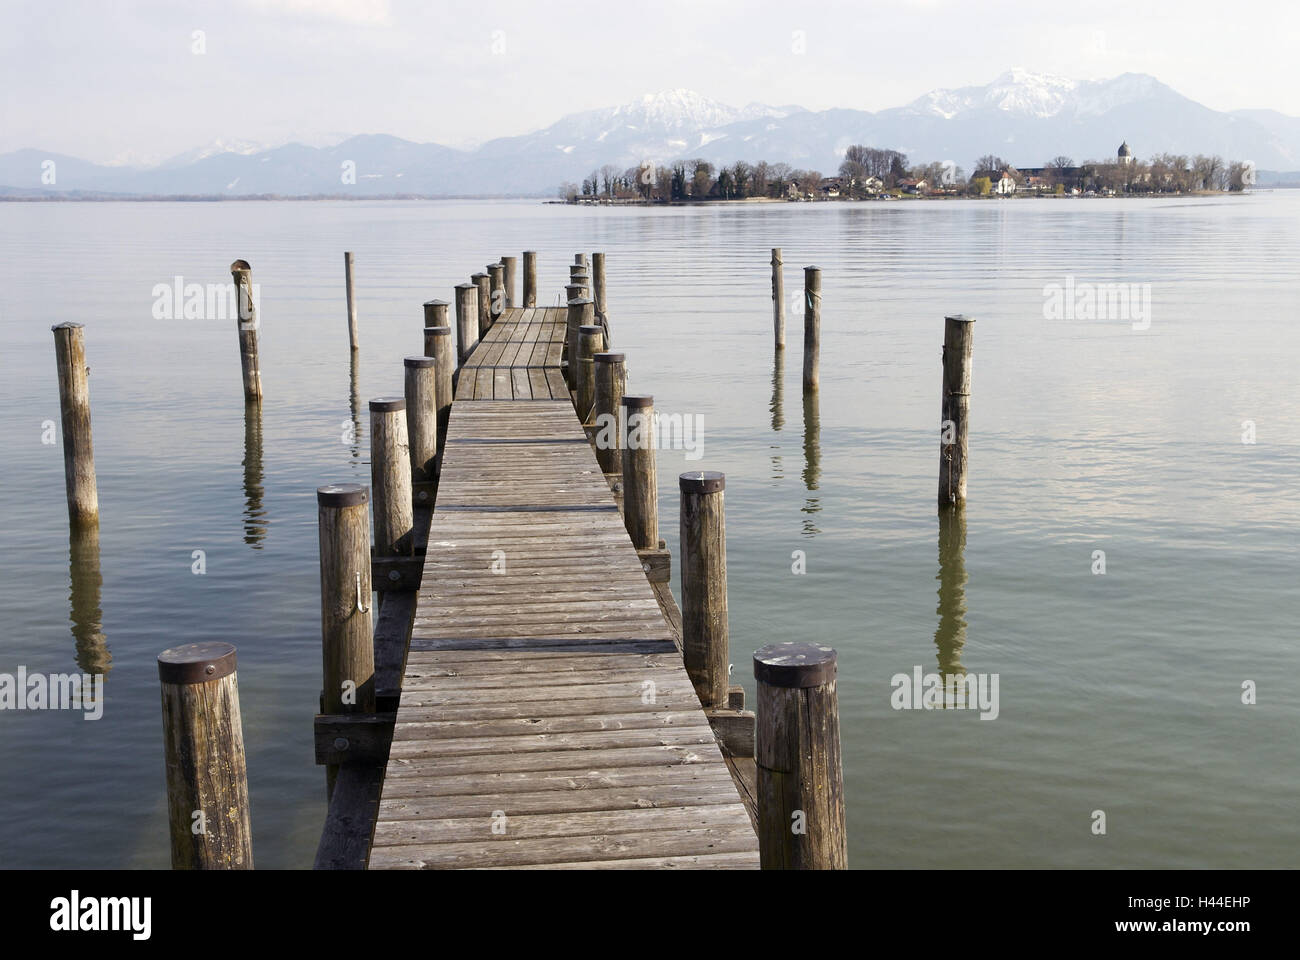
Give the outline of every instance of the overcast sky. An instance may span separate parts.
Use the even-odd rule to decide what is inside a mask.
[[[933,88],[986,83],[1015,65],[1083,80],[1144,71],[1213,109],[1269,108],[1300,117],[1300,71],[1293,47],[1300,30],[1300,5],[1294,2],[1098,0],[1067,4],[1038,0],[804,0],[780,2],[689,0],[472,0],[227,0],[221,3],[161,0],[0,0],[0,152],[29,147],[101,161],[161,158],[224,138],[266,143],[376,132],[453,145],[539,129],[567,113],[622,103],[649,92],[684,87],[729,104],[763,103],[876,110],[903,104]],[[194,31],[203,31],[204,53],[195,53]],[[797,53],[796,31],[802,31],[804,52]]]

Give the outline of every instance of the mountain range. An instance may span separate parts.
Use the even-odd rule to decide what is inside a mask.
[[[23,197],[109,195],[234,197],[264,195],[449,196],[553,195],[561,182],[579,181],[606,163],[623,170],[648,160],[657,163],[700,157],[714,163],[767,160],[834,174],[846,147],[855,143],[904,151],[911,162],[950,161],[970,171],[979,155],[994,154],[1017,166],[1041,166],[1057,155],[1080,161],[1113,158],[1121,141],[1127,141],[1139,159],[1158,153],[1209,154],[1255,163],[1262,184],[1300,179],[1269,172],[1300,171],[1300,119],[1268,110],[1215,111],[1186,97],[1149,75],[1128,73],[1106,80],[1080,81],[1015,69],[985,85],[932,91],[906,105],[876,112],[839,108],[818,111],[754,103],[738,109],[684,89],[653,94],[624,105],[569,115],[534,133],[492,139],[470,150],[376,134],[353,136],[329,145],[285,144],[268,148],[238,140],[218,141],[146,167],[97,164],[32,148],[0,155],[0,195]],[[344,182],[347,170],[353,170],[355,183]]]

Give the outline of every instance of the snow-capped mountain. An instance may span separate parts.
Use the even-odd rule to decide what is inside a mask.
[[[659,164],[699,157],[715,163],[764,160],[833,173],[847,146],[857,143],[902,150],[912,162],[951,161],[970,170],[977,156],[993,153],[1018,166],[1040,166],[1059,154],[1080,162],[1114,157],[1119,143],[1126,140],[1141,159],[1160,152],[1218,154],[1228,160],[1252,160],[1260,171],[1300,171],[1300,120],[1267,110],[1214,111],[1187,98],[1147,74],[1125,74],[1111,79],[1078,81],[1016,68],[983,85],[934,90],[905,105],[875,112],[847,109],[816,111],[757,103],[738,108],[681,88],[650,94],[624,104],[565,116],[543,129],[528,134],[492,139],[470,149],[416,143],[387,135],[298,138],[270,147],[225,138],[146,169],[114,167],[28,149],[0,156],[0,189],[11,194],[76,191],[163,195],[484,195],[523,194],[552,195],[560,182],[579,181],[606,164],[624,170],[647,161]],[[57,160],[57,184],[42,183],[43,161]]]

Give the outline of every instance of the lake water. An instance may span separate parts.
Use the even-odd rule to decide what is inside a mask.
[[[178,643],[225,639],[237,645],[257,865],[309,868],[324,815],[324,772],[313,764],[311,729],[321,682],[315,487],[328,481],[368,480],[368,441],[342,443],[351,397],[341,252],[355,250],[362,349],[357,374],[361,399],[401,391],[402,356],[421,353],[422,300],[441,297],[500,255],[538,249],[543,301],[556,302],[574,251],[607,251],[611,329],[629,364],[629,391],[654,393],[658,410],[703,416],[704,458],[660,451],[661,530],[677,556],[677,473],[693,467],[726,471],[732,662],[753,697],[751,651],[772,641],[811,638],[836,646],[851,864],[860,867],[1088,866],[1093,867],[1294,867],[1300,847],[1295,811],[1300,758],[1297,550],[1300,527],[1300,323],[1300,193],[1199,199],[939,202],[592,209],[514,202],[0,204],[0,306],[4,521],[0,526],[0,673],[108,669],[103,719],[67,712],[0,712],[0,867],[164,867],[169,865],[156,653]],[[98,542],[69,542],[60,446],[42,443],[43,421],[59,419],[51,323],[85,322],[102,522]],[[962,529],[941,529],[935,508],[943,315],[976,316],[969,500]],[[154,319],[156,283],[228,283],[230,261],[244,257],[261,289],[262,415],[245,419],[234,321]],[[999,716],[986,722],[973,711],[892,709],[891,677],[954,665],[999,678]],[[1103,319],[1045,319],[1045,288],[1065,281],[1150,284],[1150,325]],[[801,265],[823,268],[822,385],[815,404],[801,398]],[[769,247],[784,247],[790,331],[783,364],[772,360]],[[793,551],[805,551],[807,574],[792,574]],[[205,551],[206,575],[192,574],[193,551]],[[1244,681],[1257,684],[1257,704],[1242,704]],[[1092,834],[1096,810],[1106,812],[1106,835]]]

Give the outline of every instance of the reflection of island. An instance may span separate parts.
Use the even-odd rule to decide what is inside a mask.
[[[966,639],[966,604],[965,587],[968,579],[964,562],[964,551],[966,539],[966,522],[963,503],[958,503],[939,510],[939,535],[938,540],[939,572],[936,578],[939,582],[937,612],[940,621],[935,636],[938,664],[942,675],[966,673],[959,657]]]
[[[243,465],[245,505],[244,516],[244,542],[254,549],[261,549],[266,533],[265,519],[266,513],[263,505],[264,487],[262,424],[262,410],[260,404],[250,403],[245,405],[245,444]]]
[[[87,525],[73,524],[70,530],[70,617],[75,646],[75,660],[82,673],[107,675],[111,667],[111,657],[102,628],[101,592],[102,582],[100,559],[99,529],[97,524]]]
[[[350,390],[351,440],[351,453],[354,463],[360,461],[361,455],[362,427],[361,423],[358,378],[358,351],[353,351],[351,355],[350,378]]]
[[[804,391],[803,400],[803,412],[804,422],[803,445],[805,465],[801,476],[806,489],[810,493],[819,489],[820,469],[820,444],[819,391]],[[811,515],[821,512],[820,497],[808,496],[801,511],[809,515],[804,521],[804,534],[810,536],[816,535],[820,531],[815,524]]]

